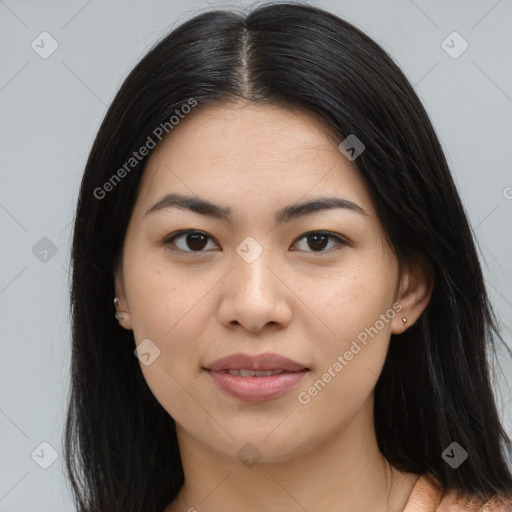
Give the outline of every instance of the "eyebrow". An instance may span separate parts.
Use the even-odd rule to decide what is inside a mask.
[[[174,193],[165,196],[146,211],[145,216],[168,208],[178,208],[184,210],[188,210],[193,212],[227,222],[232,224],[232,212],[230,208],[217,205],[205,199]],[[285,223],[316,212],[340,208],[366,216],[370,216],[361,206],[347,199],[336,197],[319,197],[305,202],[301,202],[284,207],[276,212],[275,217],[275,222],[279,224]]]

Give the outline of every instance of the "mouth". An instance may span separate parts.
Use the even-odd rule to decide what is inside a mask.
[[[240,369],[220,370],[221,371],[206,370],[207,374],[219,390],[228,395],[244,402],[262,402],[278,398],[286,394],[294,388],[297,387],[302,379],[309,371],[307,368],[297,371],[274,370],[260,371]]]
[[[310,369],[298,362],[278,354],[272,353],[265,353],[252,355],[245,353],[234,353],[218,359],[205,367],[206,370],[221,372],[223,371],[234,372],[241,372],[239,373],[232,373],[233,375],[246,376],[269,376],[283,372],[298,372]]]
[[[248,354],[238,353],[222,358],[203,368],[219,390],[228,395],[244,402],[262,402],[277,398],[286,394],[298,385],[304,376],[310,369],[295,361],[276,354],[261,354],[253,356]]]

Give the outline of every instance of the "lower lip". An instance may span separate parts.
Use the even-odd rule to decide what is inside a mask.
[[[286,372],[277,375],[257,377],[242,377],[219,371],[214,371],[206,370],[221,390],[241,400],[249,402],[258,402],[273,399],[283,395],[298,385],[301,380],[307,372],[307,370],[296,372]]]

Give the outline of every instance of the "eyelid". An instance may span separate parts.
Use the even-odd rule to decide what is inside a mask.
[[[217,244],[216,240],[212,236],[205,232],[201,230],[197,229],[183,229],[172,233],[164,238],[162,242],[162,246],[167,246],[171,244],[175,239],[182,235],[194,233],[203,235]],[[172,248],[173,252],[178,252],[191,254],[198,255],[210,252],[205,250],[197,251],[185,251],[178,248]]]
[[[345,238],[338,234],[329,231],[323,230],[312,230],[302,234],[296,238],[292,245],[294,245],[300,240],[310,235],[316,234],[317,235],[324,235],[336,240],[338,242],[337,245],[352,246],[351,242],[350,242]],[[310,254],[317,255],[328,254],[337,250],[332,248],[326,251],[305,251]]]
[[[350,241],[338,234],[329,231],[321,230],[310,230],[298,236],[294,241],[292,245],[294,245],[299,241],[309,235],[317,234],[318,235],[324,235],[336,240],[339,243],[336,245],[353,246],[353,245]],[[175,239],[182,235],[193,233],[202,234],[215,243],[218,244],[214,237],[203,231],[198,229],[183,229],[172,233],[164,238],[162,245],[166,246],[171,244]],[[211,251],[186,251],[179,249],[170,249],[176,252],[198,255],[209,252]],[[332,248],[326,251],[304,251],[314,255],[330,254],[329,253],[334,252]]]

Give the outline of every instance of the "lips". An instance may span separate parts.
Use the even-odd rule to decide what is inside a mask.
[[[282,396],[298,385],[309,369],[302,364],[280,355],[271,353],[259,354],[253,356],[241,353],[235,353],[217,360],[204,368],[220,390],[240,400],[247,402],[260,402],[270,400]]]
[[[298,372],[304,370],[309,370],[304,365],[300,363],[275,353],[268,353],[253,355],[242,353],[235,353],[218,359],[204,368],[211,371],[244,370],[249,370],[261,372],[266,371]]]

